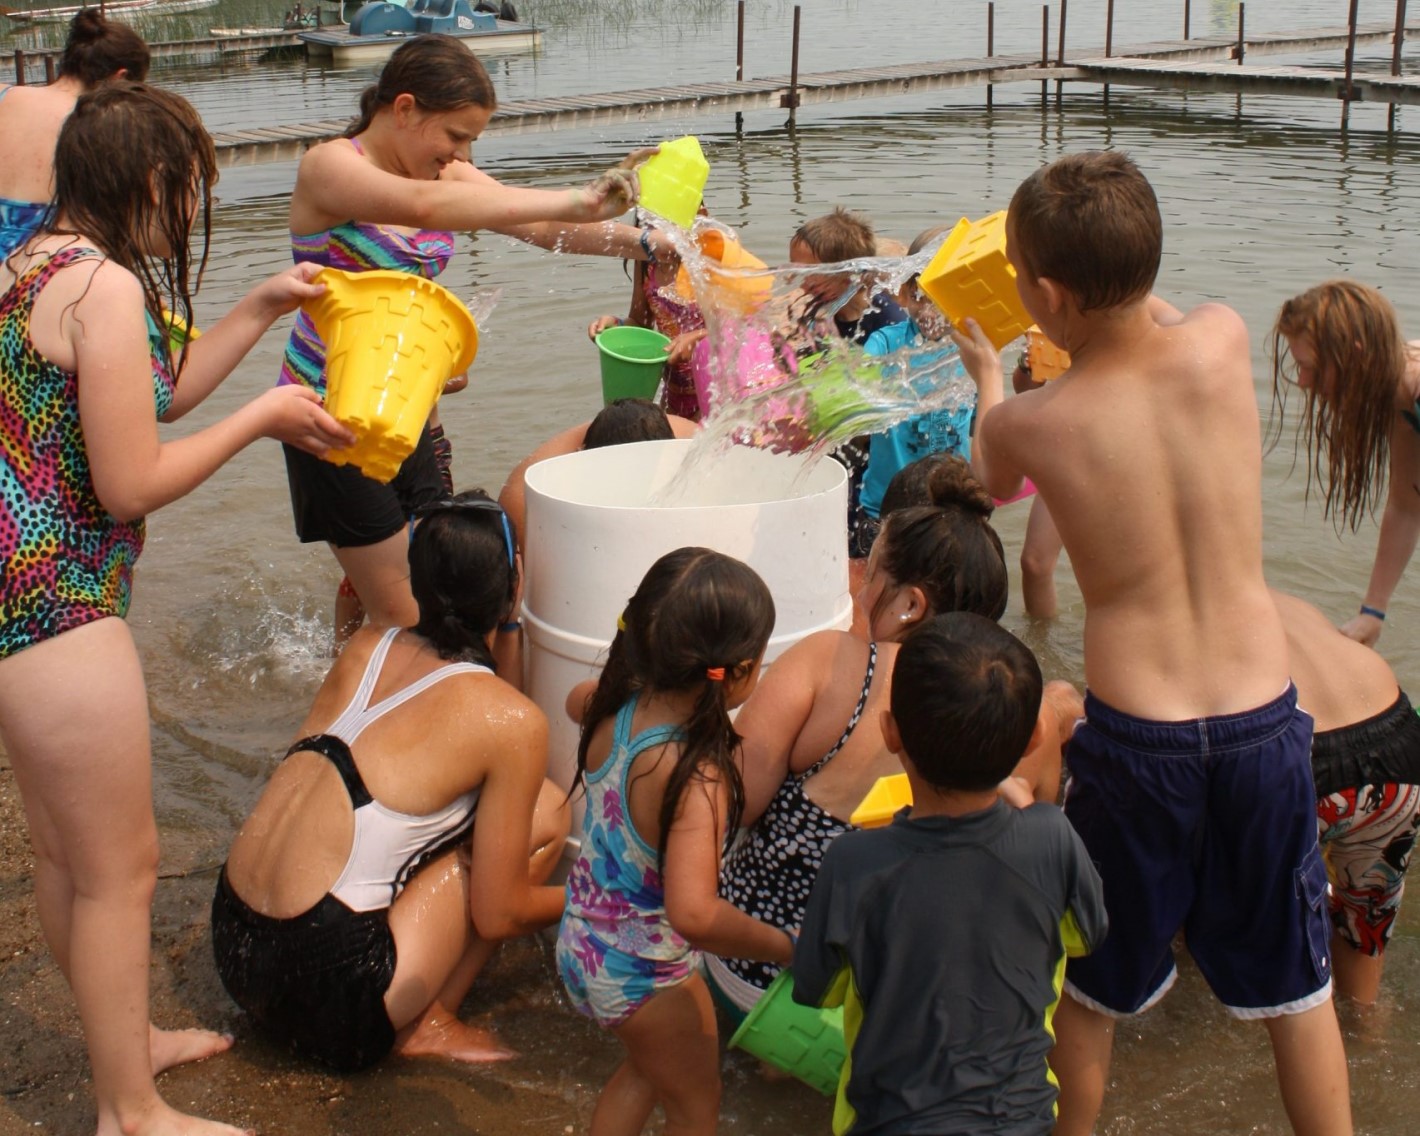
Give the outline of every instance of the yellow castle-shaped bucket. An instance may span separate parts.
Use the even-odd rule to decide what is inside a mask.
[[[1023,307],[1016,287],[1015,273],[1006,256],[1006,212],[1000,211],[974,222],[962,217],[919,277],[920,287],[957,328],[963,328],[966,318],[974,318],[997,349],[1023,334],[1034,323]]]
[[[640,189],[638,205],[686,230],[691,228],[700,207],[709,172],[709,166],[696,136],[683,136],[660,144],[658,153],[649,158],[638,170]]]
[[[355,445],[325,455],[335,464],[353,464],[375,481],[389,482],[413,451],[448,378],[466,371],[476,355],[479,335],[471,313],[451,292],[434,282],[409,273],[381,270],[353,273],[325,267],[314,280],[327,290],[303,304],[326,348],[326,410],[357,435]]]
[[[1027,357],[1029,361],[1031,376],[1036,382],[1047,382],[1059,377],[1070,369],[1071,359],[1068,352],[1054,344],[1038,326],[1032,326],[1027,333]]]
[[[861,828],[873,828],[888,825],[899,810],[913,804],[912,790],[906,774],[902,773],[879,778],[851,815],[850,823]]]

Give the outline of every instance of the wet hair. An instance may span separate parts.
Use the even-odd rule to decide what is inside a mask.
[[[931,785],[945,791],[978,792],[994,789],[1011,772],[1027,749],[1039,713],[1043,682],[1039,664],[1030,650],[1016,637],[991,620],[972,613],[957,612],[938,615],[915,628],[898,651],[892,675],[890,705],[907,757],[919,775]]]
[[[510,555],[506,517],[483,489],[472,489],[420,509],[409,547],[410,585],[420,616],[412,630],[433,646],[441,659],[478,663],[496,669],[485,638],[509,617],[516,594],[518,580],[515,563]]]
[[[192,300],[207,262],[210,235],[211,187],[217,177],[215,149],[195,109],[178,94],[141,83],[114,79],[82,95],[60,131],[55,154],[55,195],[46,229],[91,238],[110,259],[135,274],[143,289],[146,309],[156,325],[163,327],[165,307],[193,327]],[[195,273],[190,245],[194,216],[200,217],[203,236]],[[145,244],[153,231],[161,234],[171,251],[158,258]],[[172,371],[177,373],[188,352],[185,344]],[[61,230],[54,224],[61,216],[74,228]]]
[[[819,263],[830,263],[875,256],[877,247],[875,235],[870,221],[863,215],[838,206],[831,213],[807,221],[792,235],[791,244],[801,244],[809,250]]]
[[[456,38],[440,34],[426,34],[412,37],[398,47],[385,64],[376,83],[365,88],[360,97],[358,117],[343,134],[349,139],[366,131],[381,108],[391,106],[400,94],[412,94],[419,109],[427,113],[449,112],[475,105],[492,111],[498,106],[493,85],[482,63]]]
[[[932,474],[941,467],[962,460],[949,453],[933,453],[913,461],[893,475],[885,490],[880,507],[880,518],[884,519],[891,513],[904,507],[934,504],[931,486]]]
[[[875,544],[879,568],[898,585],[920,587],[932,613],[967,611],[995,620],[1006,610],[1009,590],[1008,574],[1001,540],[989,522],[995,503],[961,458],[954,455],[937,455],[937,460],[926,472],[926,490],[931,504],[903,506],[887,512],[888,498],[884,498],[883,524]]]
[[[944,224],[931,227],[918,234],[908,246],[908,255],[915,255],[934,243],[938,242],[954,229],[954,225]]]
[[[663,863],[669,831],[686,789],[712,775],[729,790],[726,845],[738,828],[744,805],[743,781],[736,759],[741,740],[728,715],[726,684],[745,677],[761,659],[776,620],[770,591],[753,569],[731,557],[705,548],[687,547],[665,554],[651,566],[624,610],[603,671],[585,710],[573,789],[584,783],[589,745],[598,725],[641,692],[695,692],[697,697],[682,738],[676,765],[667,781],[659,813],[659,860]],[[709,677],[710,668],[723,668],[723,680]]]
[[[672,439],[674,434],[665,411],[658,405],[646,399],[624,398],[612,401],[596,415],[587,428],[582,448],[588,450],[615,445],[645,441]]]
[[[1018,187],[1008,208],[1015,254],[1033,278],[1050,278],[1068,290],[1081,312],[1109,309],[1147,298],[1154,285],[1162,256],[1162,222],[1155,193],[1137,165],[1120,151],[1089,151],[1065,156],[1037,170]]]
[[[1304,413],[1297,426],[1294,451],[1304,443],[1307,457],[1307,497],[1314,481],[1325,490],[1323,515],[1332,517],[1338,528],[1349,526],[1355,532],[1364,516],[1373,512],[1383,498],[1389,474],[1389,437],[1395,420],[1396,393],[1405,376],[1409,357],[1393,306],[1378,290],[1352,280],[1338,279],[1321,284],[1284,302],[1271,335],[1274,408],[1279,436],[1289,388],[1288,373],[1292,366],[1288,338],[1305,339],[1315,353],[1317,382],[1304,392]],[[1320,395],[1323,379],[1331,386],[1328,395]]]
[[[98,7],[81,9],[73,18],[59,64],[58,76],[78,79],[86,89],[91,89],[123,72],[126,79],[137,82],[145,81],[149,70],[151,57],[148,45],[134,29],[119,21],[112,21],[101,15]]]

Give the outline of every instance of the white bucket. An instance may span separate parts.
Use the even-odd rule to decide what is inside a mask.
[[[802,460],[739,446],[716,458],[671,506],[652,503],[684,463],[692,441],[668,440],[605,447],[549,459],[529,468],[526,475],[525,689],[550,721],[550,777],[568,788],[575,773],[579,728],[566,716],[565,700],[573,685],[599,673],[621,612],[650,566],[665,553],[684,546],[710,547],[748,563],[767,582],[776,606],[776,625],[766,653],[767,662],[812,631],[849,628],[852,616],[845,529],[847,501],[846,473],[835,461],[820,460],[790,492],[791,482],[804,471]]]

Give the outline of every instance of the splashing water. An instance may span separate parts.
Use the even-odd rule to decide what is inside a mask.
[[[742,257],[734,231],[708,218],[700,218],[691,234],[651,215],[652,222],[671,234],[685,269],[672,288],[683,300],[691,289],[703,313],[708,337],[693,352],[691,365],[701,405],[710,410],[681,471],[658,495],[658,504],[677,503],[706,476],[717,455],[733,444],[804,455],[803,471],[839,445],[929,413],[953,414],[972,407],[976,394],[939,312],[918,310],[924,326],[910,325],[874,338],[873,353],[843,338],[832,322],[845,308],[861,313],[884,295],[893,297],[930,262],[934,247],[906,257],[863,258],[834,264],[776,267],[735,265]],[[707,255],[706,249],[729,253],[721,258]]]

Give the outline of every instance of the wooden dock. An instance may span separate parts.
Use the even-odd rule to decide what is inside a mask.
[[[798,106],[883,97],[893,97],[1007,82],[1055,80],[1251,93],[1338,97],[1345,78],[1338,72],[1318,68],[1238,66],[1235,39],[1226,37],[1207,37],[1139,45],[1122,49],[1109,58],[1095,54],[1058,65],[1043,63],[1038,56],[994,56],[798,75],[796,89]],[[513,134],[653,121],[711,112],[734,113],[790,106],[791,81],[787,75],[768,78],[694,84],[516,101],[499,106],[486,133]],[[214,134],[220,166],[227,167],[297,159],[312,144],[341,135],[349,119]],[[1244,58],[1344,49],[1350,36],[1346,27],[1328,27],[1298,32],[1255,34],[1244,39]],[[1360,74],[1353,79],[1354,98],[1408,103],[1420,101],[1420,80]],[[1394,25],[1359,25],[1355,41],[1358,47],[1391,43]],[[1420,21],[1405,27],[1420,32]]]

